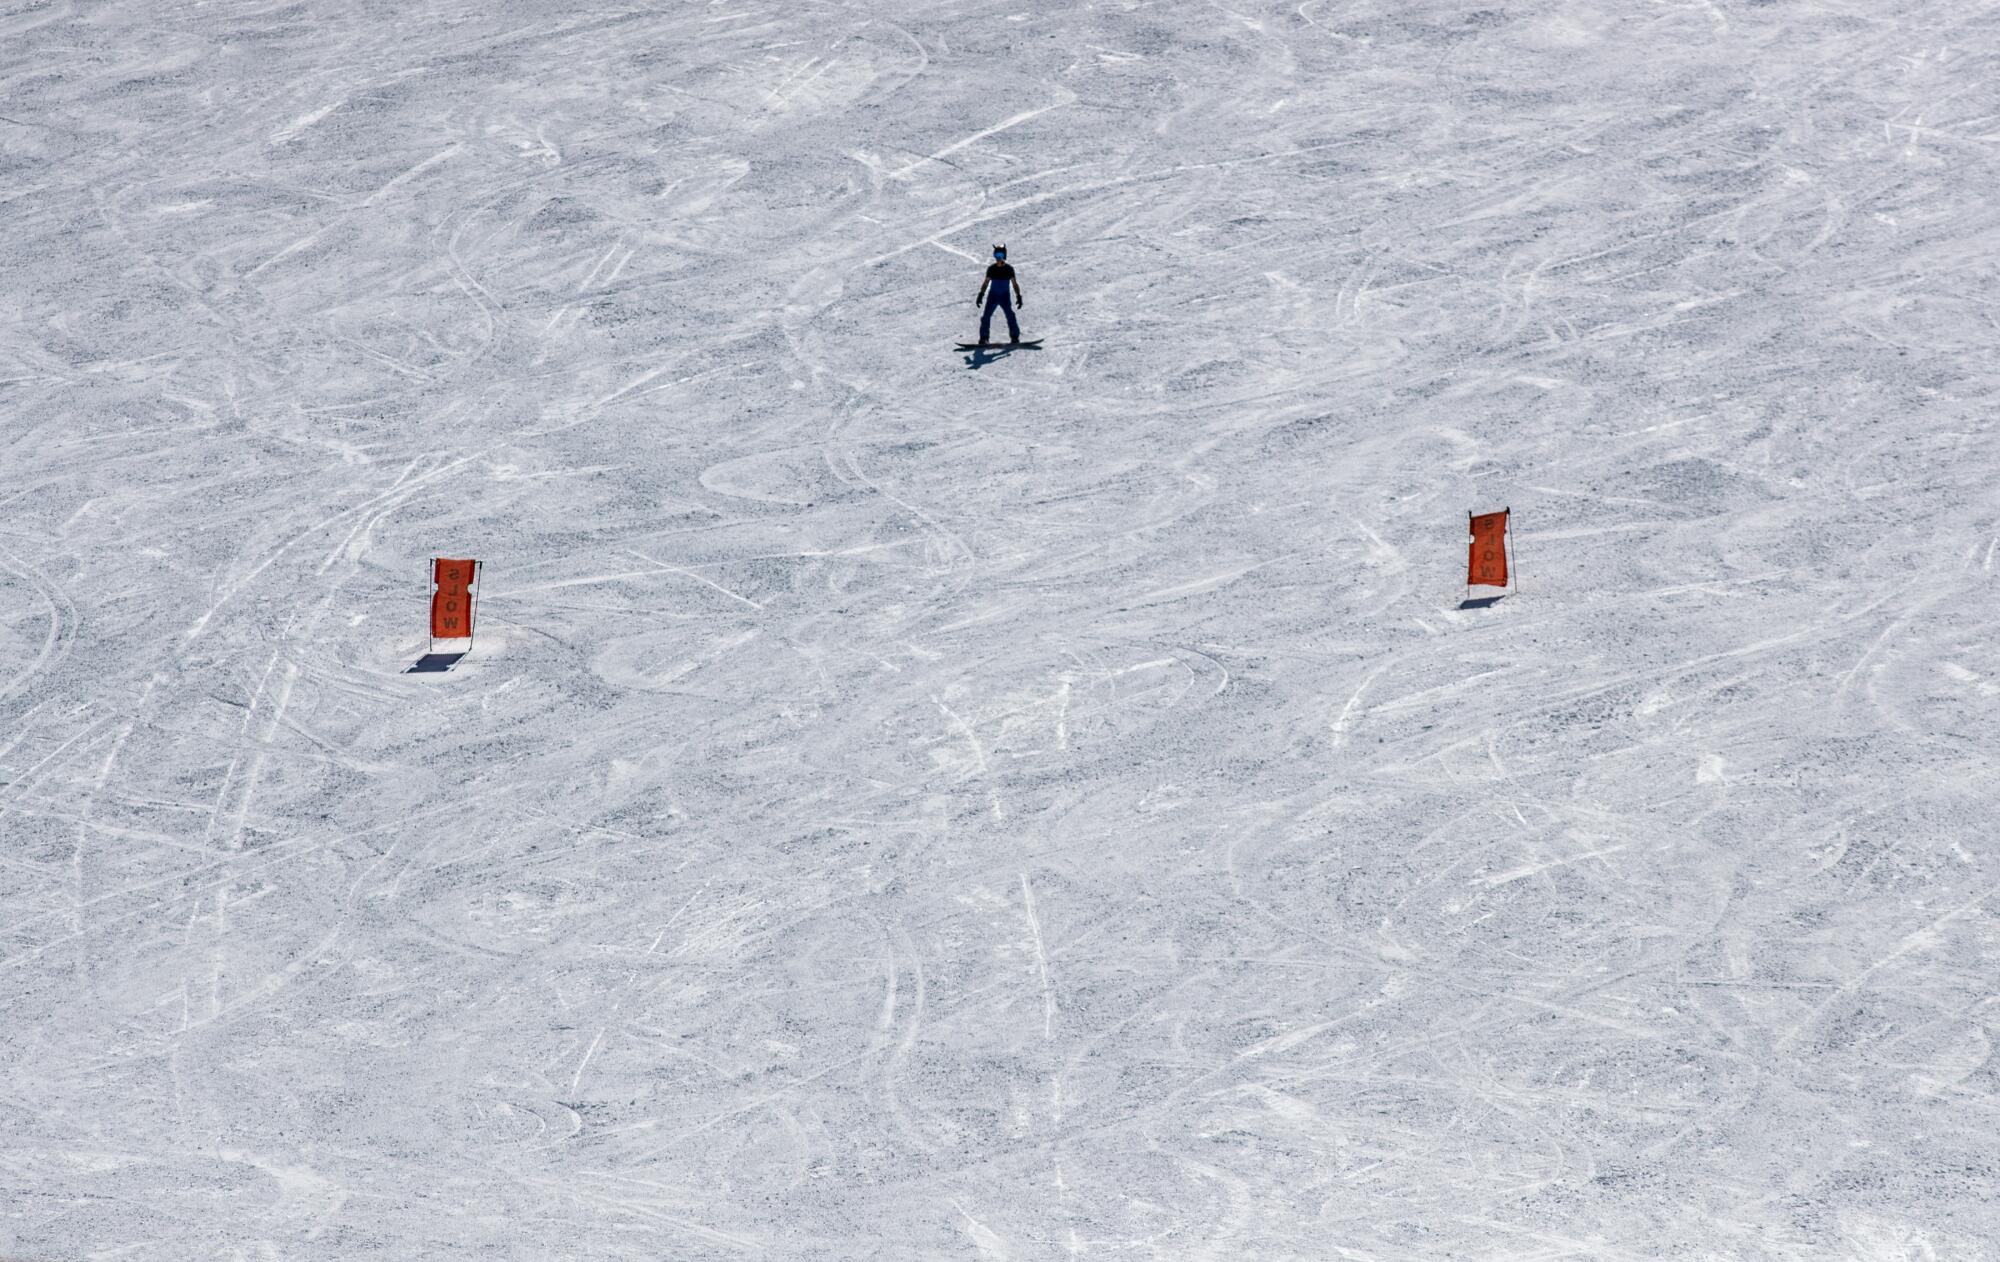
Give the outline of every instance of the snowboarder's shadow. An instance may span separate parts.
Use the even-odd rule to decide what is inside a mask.
[[[1038,346],[1022,345],[1004,345],[977,348],[966,354],[965,363],[969,370],[976,370],[1018,351],[1032,351],[1042,349]]]

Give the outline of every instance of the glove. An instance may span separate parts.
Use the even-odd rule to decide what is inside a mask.
[[[1017,296],[1015,300],[1015,306],[1019,309],[1025,310],[1025,299]]]

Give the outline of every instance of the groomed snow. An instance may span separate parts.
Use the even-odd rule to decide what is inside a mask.
[[[868,1260],[1995,1259],[2000,1242],[2000,758],[2000,399],[2000,15],[1976,0],[1333,0],[1276,3],[628,3],[0,0],[0,1256],[32,1260]],[[415,675],[431,556],[485,562],[478,648],[451,673]],[[981,263],[1007,241],[1042,351],[966,357]],[[1462,610],[1466,511],[1513,508],[1519,592]]]

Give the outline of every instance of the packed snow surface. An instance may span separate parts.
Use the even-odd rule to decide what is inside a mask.
[[[1951,1259],[2000,1258],[2000,852],[2000,451],[2000,13],[1982,0],[1345,0],[1144,3],[3,0],[0,67],[0,1256],[38,1261],[824,1259]],[[416,674],[433,556],[484,562],[477,646],[450,672]],[[989,245],[1009,243],[1039,351],[959,355]],[[1463,608],[1467,511],[1513,510],[1518,591]]]

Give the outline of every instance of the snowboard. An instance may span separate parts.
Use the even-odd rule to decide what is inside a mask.
[[[960,351],[1022,349],[1041,349],[1042,338],[1011,342],[957,343],[955,350]]]

